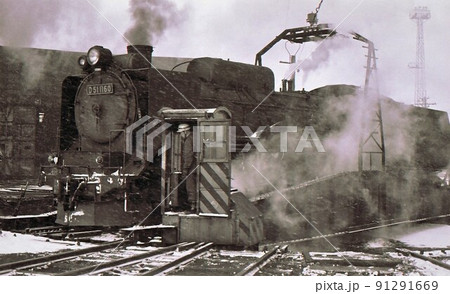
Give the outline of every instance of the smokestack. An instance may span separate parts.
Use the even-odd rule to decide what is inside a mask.
[[[130,67],[133,68],[142,68],[151,67],[152,57],[153,47],[149,45],[128,45],[127,48],[128,55],[130,56],[129,63]]]

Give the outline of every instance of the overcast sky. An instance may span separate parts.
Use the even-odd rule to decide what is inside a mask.
[[[330,23],[340,34],[354,31],[373,41],[377,49],[379,82],[381,93],[407,104],[414,104],[414,71],[407,66],[415,62],[416,50],[416,24],[409,17],[410,11],[416,6],[426,5],[431,12],[431,18],[424,23],[426,74],[426,89],[431,102],[437,103],[433,108],[450,112],[450,65],[447,57],[450,46],[450,35],[448,31],[450,24],[450,1],[438,0],[419,1],[405,0],[324,0],[318,16],[320,23]],[[199,57],[208,56],[249,63],[254,63],[255,54],[284,29],[308,25],[305,20],[307,14],[317,7],[319,0],[165,0],[148,0],[158,9],[153,9],[151,26],[161,31],[152,31],[151,42],[157,56]],[[0,0],[0,44],[6,46],[19,46],[78,51],[86,51],[93,45],[102,45],[109,48],[116,54],[125,53],[127,42],[123,37],[133,24],[130,4],[139,0]],[[309,66],[306,72],[297,72],[297,88],[309,90],[325,85],[342,83],[362,86],[364,82],[366,49],[362,48],[363,44],[348,38],[339,38],[325,43],[316,50],[317,43],[306,44],[302,48],[281,42],[263,57],[263,64],[272,68],[276,75],[276,87],[289,67],[278,62],[289,60],[285,46],[292,53],[297,51],[297,60],[311,59],[311,52],[316,51],[314,67]]]

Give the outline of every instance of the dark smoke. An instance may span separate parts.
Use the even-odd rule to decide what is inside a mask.
[[[181,21],[182,15],[173,3],[166,0],[130,0],[130,10],[133,21],[132,27],[128,29],[125,35],[126,41],[132,44],[155,44],[163,34],[164,32],[169,26],[177,24]]]

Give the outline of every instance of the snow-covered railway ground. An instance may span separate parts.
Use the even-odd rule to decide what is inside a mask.
[[[328,276],[335,275],[380,275],[399,276],[422,275],[428,276],[437,275],[450,275],[450,270],[413,256],[406,256],[395,250],[399,248],[417,253],[450,265],[450,226],[445,224],[424,224],[419,224],[390,227],[370,232],[370,235],[353,236],[351,242],[333,238],[328,240],[336,246],[327,248],[317,243],[311,243],[306,246],[302,243],[289,245],[288,252],[281,252],[270,258],[268,262],[256,272],[256,275],[297,276],[324,275]],[[264,252],[241,250],[227,250],[216,247],[187,263],[164,274],[169,275],[186,275],[190,276],[199,275],[211,276],[216,275],[235,275],[248,265],[262,256]],[[43,237],[4,231],[0,235],[0,264],[37,256],[50,255],[59,251],[75,250],[95,246],[91,243],[73,241],[53,240]],[[105,253],[96,253],[92,258],[105,260],[128,257],[143,251],[156,249],[131,246],[126,248],[110,249]],[[132,275],[137,274],[135,270],[124,268],[120,271],[110,272],[111,275]],[[97,238],[113,242],[116,236],[106,234]],[[161,258],[155,261],[163,263],[170,259]],[[72,260],[67,266],[75,265]],[[53,274],[45,270],[45,274]]]

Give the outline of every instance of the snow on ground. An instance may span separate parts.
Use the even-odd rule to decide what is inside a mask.
[[[403,226],[400,228],[393,230],[387,230],[383,232],[384,237],[394,239],[401,242],[413,247],[450,247],[450,225],[440,224],[417,224],[413,226]]]
[[[47,238],[36,236],[17,233],[6,231],[2,231],[0,234],[0,254],[25,253],[32,253],[53,252],[66,249],[79,249],[94,246],[90,244],[81,243],[78,246],[76,242],[51,240]]]
[[[408,275],[414,276],[416,275],[427,276],[448,276],[450,275],[450,271],[437,265],[435,265],[427,261],[411,257],[407,257],[411,264],[416,268],[412,272],[408,273]]]
[[[91,240],[94,241],[110,242],[122,240],[124,238],[122,238],[115,234],[109,233],[103,233],[103,234],[96,236],[90,237]]]
[[[423,224],[421,230],[417,232],[408,232],[404,235],[399,238],[399,241],[403,242],[409,245],[413,246],[440,247],[450,247],[450,225],[432,224]]]
[[[429,224],[426,223],[422,224],[416,224],[413,226],[405,226],[390,228],[382,232],[382,237],[393,239],[401,242],[408,246],[414,247],[435,248],[450,248],[450,225],[442,224]],[[402,257],[408,260],[410,264],[414,266],[414,270],[407,275],[438,276],[446,276],[450,275],[450,271],[426,261],[412,257]],[[443,257],[447,254],[437,250],[435,251],[428,251],[424,254],[430,257]]]
[[[258,258],[264,255],[265,252],[259,251],[248,251],[244,250],[240,251],[220,250],[220,255],[230,257],[237,257],[235,256],[244,257],[253,257]]]

